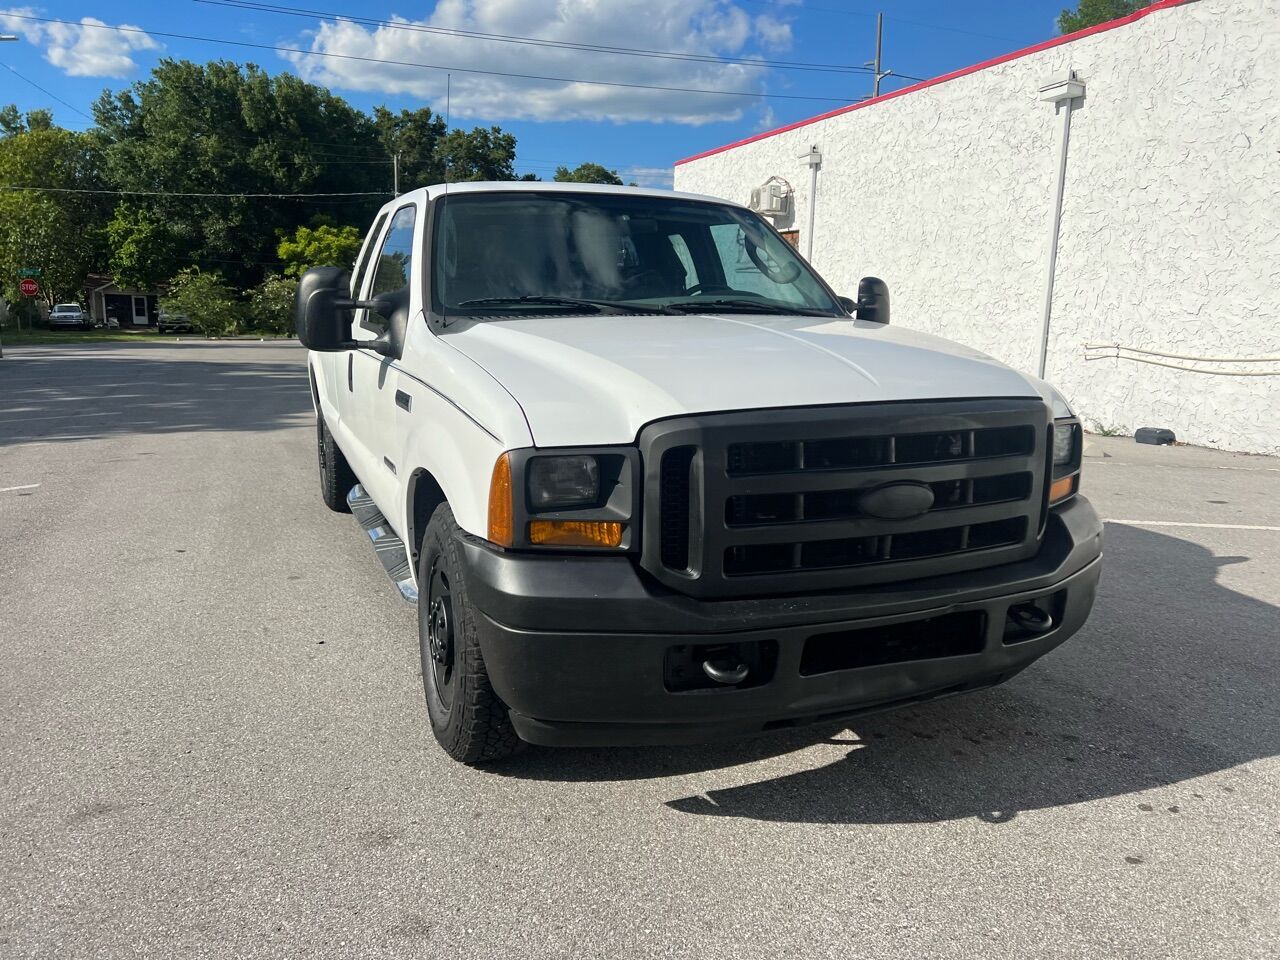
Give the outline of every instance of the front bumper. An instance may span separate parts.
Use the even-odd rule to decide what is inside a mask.
[[[462,534],[460,543],[484,659],[496,692],[510,708],[513,723],[523,740],[544,745],[629,745],[701,742],[841,718],[989,686],[1006,680],[1076,633],[1090,613],[1100,572],[1102,526],[1090,503],[1079,495],[1050,514],[1040,552],[1031,559],[976,571],[838,592],[756,599],[698,600],[667,589],[638,572],[629,558],[534,555],[498,552],[480,540]],[[761,642],[775,653],[764,678],[735,686],[673,692],[664,665],[674,647],[712,648],[730,643],[749,650]],[[975,631],[959,656],[918,645],[905,654],[886,628],[955,615]],[[885,656],[899,660],[845,669],[814,669],[811,640],[849,633],[835,644],[838,662],[840,644],[887,644]],[[1048,632],[1007,642],[1009,608],[1029,601],[1053,610],[1055,626]]]

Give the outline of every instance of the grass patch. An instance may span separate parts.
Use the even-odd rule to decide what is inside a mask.
[[[40,344],[72,344],[88,342],[120,341],[131,342],[154,340],[160,339],[154,331],[140,332],[124,332],[116,330],[70,331],[52,331],[44,329],[26,330],[19,332],[12,329],[0,331],[0,342],[7,346],[14,346]]]

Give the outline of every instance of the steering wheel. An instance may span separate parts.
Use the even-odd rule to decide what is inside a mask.
[[[780,284],[791,284],[800,276],[801,271],[799,265],[793,262],[783,265],[766,262],[759,248],[751,241],[750,237],[744,237],[744,247],[753,264],[767,277],[774,282]]]

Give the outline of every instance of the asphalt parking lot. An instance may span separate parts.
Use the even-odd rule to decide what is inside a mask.
[[[421,698],[414,611],[400,600],[351,518],[328,513],[319,500],[303,351],[293,344],[184,343],[15,348],[0,363],[0,955],[18,957],[946,957],[1276,957],[1280,928],[1280,460],[1099,437],[1083,486],[1108,522],[1104,583],[1090,623],[1079,636],[1000,689],[866,720],[843,732],[810,731],[714,748],[530,751],[494,771],[471,770],[448,761],[431,739]]]

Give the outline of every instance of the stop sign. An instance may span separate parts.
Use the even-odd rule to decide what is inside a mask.
[[[20,281],[19,288],[21,294],[27,297],[33,297],[37,295],[39,291],[39,284],[33,279],[27,278]]]

